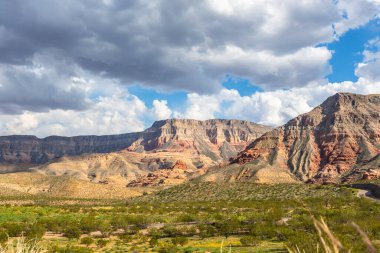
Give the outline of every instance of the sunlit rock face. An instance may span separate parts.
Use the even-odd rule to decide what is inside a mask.
[[[262,164],[284,171],[289,171],[296,179],[313,182],[328,182],[351,181],[367,178],[372,178],[377,176],[380,169],[380,95],[361,95],[346,93],[339,93],[329,98],[310,112],[299,116],[291,120],[286,124],[267,133],[257,139],[235,158],[232,163],[242,165],[254,162]]]
[[[86,136],[66,137],[52,136],[41,139],[34,136],[6,136],[0,137],[0,163],[24,163],[41,164],[63,156],[73,156],[88,153],[104,153],[113,152],[125,149],[132,150],[138,152],[167,149],[180,151],[186,149],[190,149],[201,154],[205,154],[215,160],[223,160],[233,156],[246,147],[246,145],[270,129],[268,127],[252,123],[247,121],[233,120],[210,120],[204,121],[177,119],[173,119],[155,122],[150,128],[142,132],[117,135],[99,136]]]

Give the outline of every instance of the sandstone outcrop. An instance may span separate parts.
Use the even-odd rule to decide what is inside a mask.
[[[361,95],[346,93],[339,93],[328,98],[328,99],[310,112],[299,116],[291,120],[286,124],[267,133],[258,138],[234,159],[229,167],[232,168],[237,165],[248,168],[252,181],[259,181],[257,172],[263,169],[276,168],[277,172],[289,172],[295,179],[307,182],[333,183],[345,181],[353,181],[368,178],[376,178],[380,169],[380,95]],[[237,173],[232,173],[230,177],[237,177]],[[214,178],[219,172],[212,172]]]
[[[30,170],[50,176],[68,176],[97,183],[108,184],[120,184],[132,187],[149,186],[165,186],[181,183],[205,173],[209,167],[215,166],[221,163],[226,163],[228,159],[235,156],[241,151],[252,141],[270,128],[245,121],[235,120],[209,120],[205,121],[173,119],[155,122],[149,129],[135,135],[139,136],[133,141],[128,143],[128,147],[120,151],[101,154],[94,153],[75,156],[65,156],[53,160],[45,164],[34,167]]]
[[[156,122],[149,128],[142,132],[124,134],[118,135],[96,136],[84,136],[68,137],[52,136],[40,139],[34,136],[4,136],[0,137],[0,164],[42,164],[64,156],[77,156],[82,154],[97,153],[107,153],[119,151],[125,149],[137,152],[151,152],[157,150],[181,151],[189,149],[199,154],[204,154],[215,160],[223,160],[236,155],[240,151],[249,143],[270,129],[268,127],[252,123],[247,121],[233,120],[211,120],[203,121],[193,120],[171,119]]]

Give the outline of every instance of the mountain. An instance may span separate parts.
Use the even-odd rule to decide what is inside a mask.
[[[380,177],[380,95],[362,95],[347,93],[339,93],[329,98],[310,112],[299,116],[291,120],[286,124],[263,135],[253,142],[231,162],[229,166],[213,170],[204,176],[202,180],[211,181],[251,181],[267,183],[276,182],[289,182],[296,181],[330,183],[335,182],[354,181],[363,179]]]
[[[215,119],[203,121],[188,119],[171,119],[155,122],[151,127],[144,131],[142,135],[128,147],[128,150],[138,152],[163,150],[168,151],[182,152],[184,151],[207,156],[213,160],[221,162],[235,156],[239,152],[245,148],[248,144],[269,130],[269,127],[242,120],[227,120]]]
[[[21,135],[5,136],[0,136],[0,164],[42,164],[57,158],[65,156],[73,156],[88,153],[104,153],[116,151],[124,149],[130,146],[134,141],[138,139],[141,133],[127,133],[129,134],[97,136],[81,136],[71,137],[51,136],[41,139],[34,136]]]
[[[130,133],[118,135],[65,137],[57,136],[52,136],[40,139],[35,136],[25,136],[21,135],[5,136],[0,136],[0,164],[42,164],[64,156],[75,156],[90,153],[107,153],[127,149],[132,151],[141,152],[157,150],[168,149],[179,151],[186,149],[191,149],[198,153],[205,154],[215,160],[220,160],[227,159],[243,149],[246,145],[269,129],[268,127],[252,123],[247,121],[233,120],[209,120],[205,121],[173,119],[156,122],[149,128],[142,132]]]
[[[76,179],[105,184],[127,185],[131,187],[169,185],[178,184],[205,173],[208,168],[223,163],[227,163],[229,158],[234,157],[255,139],[271,128],[241,120],[220,120],[216,119],[203,121],[184,119],[171,119],[156,122],[149,128],[142,132],[119,135],[97,136],[61,137],[49,137],[42,139],[34,137],[14,136],[2,137],[1,151],[4,163],[0,169],[4,173],[26,170],[49,176],[69,176]],[[8,164],[16,161],[18,164]]]

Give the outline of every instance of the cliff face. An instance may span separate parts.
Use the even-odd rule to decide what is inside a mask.
[[[245,121],[231,120],[211,120],[205,121],[172,119],[174,120],[157,121],[151,127],[142,132],[117,135],[99,136],[86,136],[66,137],[52,136],[41,139],[34,136],[6,136],[0,137],[0,163],[6,164],[21,163],[41,164],[65,156],[75,156],[88,153],[106,153],[118,151],[125,149],[141,152],[167,149],[179,151],[190,149],[200,154],[204,154],[215,160],[221,161],[235,155],[240,151],[249,143],[257,137],[266,132],[269,128]]]
[[[95,182],[127,185],[131,187],[142,186],[157,186],[178,184],[205,173],[209,167],[228,162],[228,158],[236,156],[241,151],[253,140],[270,128],[244,121],[232,120],[211,120],[203,121],[174,119],[155,122],[150,128],[140,133],[134,141],[128,143],[128,147],[121,151],[104,154],[85,154],[80,156],[64,157],[36,167],[31,170],[47,175],[68,175],[75,178]]]
[[[330,98],[310,112],[299,116],[291,120],[286,124],[267,133],[257,139],[236,157],[232,163],[246,168],[245,175],[252,180],[260,181],[258,171],[271,169],[272,173],[287,172],[296,179],[304,181],[323,182],[353,181],[363,178],[377,177],[380,168],[380,95],[371,95],[367,96],[347,93],[338,93]]]
[[[34,136],[4,136],[0,137],[0,163],[6,163],[10,164],[15,163],[25,163],[38,164],[45,163],[53,159],[65,156],[72,156],[87,153],[106,153],[124,149],[128,147],[137,139],[138,139],[141,133],[131,133],[127,134],[102,136],[88,136],[66,137],[52,136],[41,139]]]
[[[378,155],[380,146],[380,95],[365,96],[345,93],[340,93],[329,98],[322,104],[309,113],[300,116],[290,121],[285,125],[263,136],[257,140],[237,158],[236,162],[240,163],[252,160],[256,157],[264,157],[271,164],[277,163],[282,167],[287,168],[295,175],[302,180],[333,181],[338,178],[354,172],[350,171],[359,165],[366,163]]]
[[[158,150],[175,151],[179,152],[184,151],[188,151],[209,157],[215,161],[223,161],[235,156],[251,142],[264,133],[271,129],[267,127],[246,121],[236,120],[208,120],[204,121],[184,119],[170,119],[172,120],[159,121],[154,123],[151,128],[145,130],[143,135],[131,145],[128,149],[136,152]]]

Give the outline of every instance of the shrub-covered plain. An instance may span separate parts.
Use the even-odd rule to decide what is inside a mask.
[[[15,205],[10,205],[10,199],[3,200],[7,205],[0,206],[0,243],[15,240],[19,237],[39,241],[40,245],[50,252],[220,252],[221,248],[226,252],[287,252],[287,248],[298,248],[308,252],[316,252],[317,247],[321,248],[318,235],[313,224],[313,217],[323,217],[330,228],[346,249],[352,252],[366,252],[366,247],[351,222],[358,224],[379,251],[380,247],[380,203],[366,198],[358,198],[356,194],[357,190],[342,186],[320,186],[296,184],[292,185],[219,184],[211,183],[192,183],[171,188],[137,198],[118,201],[93,200],[92,204],[81,204],[81,200],[73,200],[68,205],[66,199],[40,199],[39,203]]]

